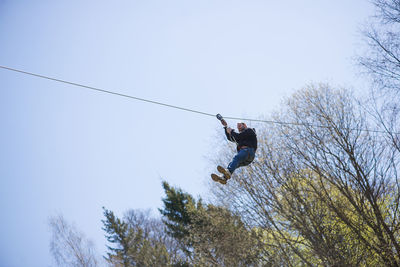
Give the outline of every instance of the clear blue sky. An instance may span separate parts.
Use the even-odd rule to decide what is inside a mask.
[[[210,1],[164,0],[130,1],[34,1],[0,0],[0,65],[11,67],[171,104],[229,116],[260,117],[278,108],[283,97],[311,82],[327,82],[364,90],[352,60],[361,42],[358,31],[361,25],[374,11],[368,0],[234,1],[230,0]],[[221,124],[213,118],[144,103],[23,75],[0,69],[0,208],[1,212],[0,245],[0,267],[34,267],[53,266],[49,251],[50,233],[47,224],[48,217],[60,213],[93,240],[99,253],[105,251],[105,240],[101,222],[103,206],[114,211],[120,216],[129,208],[154,209],[161,207],[162,190],[161,179],[166,180],[192,194],[206,196],[209,174],[215,169],[206,158],[213,156],[216,133]]]

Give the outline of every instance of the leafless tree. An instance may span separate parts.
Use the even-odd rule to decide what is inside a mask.
[[[363,34],[365,38],[365,42],[367,48],[362,55],[358,57],[358,61],[363,68],[372,76],[375,82],[379,87],[380,93],[389,93],[392,98],[394,94],[398,99],[400,91],[400,0],[372,0],[375,6],[377,11],[375,16],[371,18],[369,25],[365,27]]]
[[[373,0],[372,2],[376,8],[376,15],[372,17],[370,22],[363,32],[365,39],[366,48],[362,54],[358,56],[358,61],[362,68],[369,77],[372,77],[375,85],[370,91],[370,99],[364,103],[365,110],[371,115],[371,119],[375,122],[379,130],[386,132],[385,138],[392,143],[394,149],[400,150],[400,128],[399,119],[400,81],[400,0]]]
[[[99,261],[97,260],[94,248],[93,243],[85,238],[84,234],[78,231],[75,226],[72,225],[67,222],[61,214],[50,218],[49,220],[49,224],[52,234],[50,245],[50,250],[54,259],[58,266],[79,267],[94,267],[99,266]]]

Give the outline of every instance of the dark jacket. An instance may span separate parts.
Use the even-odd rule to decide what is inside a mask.
[[[234,142],[237,144],[237,151],[239,151],[242,147],[243,146],[252,147],[255,151],[257,148],[257,137],[254,128],[247,128],[243,131],[239,133],[236,133],[233,129],[230,135],[229,133],[228,135],[227,128],[225,128],[225,133],[229,141]]]

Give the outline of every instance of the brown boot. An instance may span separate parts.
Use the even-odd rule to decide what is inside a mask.
[[[211,174],[211,178],[216,182],[218,182],[222,184],[226,184],[227,182],[227,180],[225,178],[221,177],[216,174]]]
[[[223,177],[227,180],[230,179],[232,174],[231,175],[230,171],[226,169],[221,166],[217,166],[217,170],[225,176]]]

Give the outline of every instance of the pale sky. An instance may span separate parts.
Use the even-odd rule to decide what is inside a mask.
[[[302,0],[280,1],[185,0],[111,1],[39,1],[0,0],[0,65],[36,73],[134,96],[226,116],[255,118],[268,115],[279,106],[284,97],[312,82],[326,82],[362,91],[365,84],[358,74],[353,59],[362,42],[358,31],[374,10],[368,0]],[[102,230],[103,206],[121,216],[129,209],[156,209],[162,207],[163,190],[160,183],[163,179],[195,196],[207,196],[209,176],[216,168],[206,159],[215,155],[215,139],[221,124],[214,118],[167,108],[32,77],[0,69],[0,207],[1,211],[0,246],[0,267],[54,266],[49,251],[50,232],[47,223],[50,216],[61,214],[94,241],[98,252],[104,255],[106,241]]]

